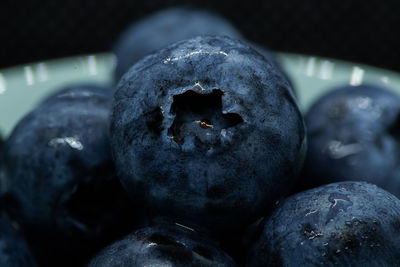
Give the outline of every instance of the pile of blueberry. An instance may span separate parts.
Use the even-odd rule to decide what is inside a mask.
[[[387,90],[373,85],[339,88],[322,97],[303,118],[297,105],[292,85],[276,62],[272,53],[245,40],[235,28],[215,14],[198,9],[172,8],[155,14],[135,24],[123,34],[115,47],[118,63],[115,78],[118,82],[114,89],[87,84],[73,85],[49,96],[21,120],[1,148],[0,169],[0,266],[292,266],[400,266],[400,158],[400,98]]]

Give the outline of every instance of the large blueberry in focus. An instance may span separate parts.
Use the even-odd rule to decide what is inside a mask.
[[[219,15],[207,10],[191,8],[176,7],[159,11],[135,23],[126,30],[121,36],[117,42],[113,50],[118,60],[116,70],[116,80],[118,81],[129,68],[140,59],[147,55],[175,42],[205,34],[214,35],[224,35],[239,39],[242,35],[227,21]]]
[[[319,99],[309,110],[305,118],[309,144],[306,162],[302,173],[302,177],[299,181],[303,187],[312,187],[333,182],[349,180],[363,180],[377,185],[399,197],[400,195],[400,97],[386,89],[371,85],[363,85],[357,87],[347,86],[333,90]]]
[[[122,79],[115,94],[111,124],[111,140],[113,154],[119,176],[123,184],[133,198],[143,201],[149,212],[193,221],[213,232],[222,232],[242,226],[252,221],[289,190],[302,163],[305,151],[305,131],[302,117],[296,104],[287,81],[274,66],[254,50],[239,42],[226,37],[203,36],[176,43],[139,61]]]
[[[17,224],[9,219],[8,216],[3,213],[0,216],[0,266],[5,267],[32,267],[36,266],[36,262],[33,256],[27,243],[23,238],[18,230],[18,224]]]
[[[134,213],[126,193],[116,176],[110,150],[108,130],[112,95],[112,89],[85,85],[71,87],[52,95],[19,122],[4,145],[2,166],[2,192],[7,200],[7,207],[11,215],[20,223],[27,235],[28,239],[43,265],[55,266],[53,260],[63,259],[62,264],[73,266],[110,241],[132,230]],[[66,257],[65,254],[71,254],[75,257]]]
[[[295,96],[297,95],[296,88],[294,88],[293,83],[290,78],[289,76],[281,65],[278,59],[276,54],[268,48],[259,44],[251,42],[247,42],[248,44],[256,50],[262,55],[269,61],[275,65],[275,66],[287,80],[289,83],[293,93]]]
[[[259,239],[252,248],[247,266],[385,266],[400,266],[400,200],[386,191],[366,182],[342,182],[322,186],[299,193],[284,200],[266,221],[264,225],[264,229]]]
[[[204,236],[184,226],[165,224],[158,225],[141,229],[104,249],[89,263],[89,267],[99,267],[118,266],[122,267],[139,266],[172,266],[176,267],[195,266],[225,266],[227,267],[236,266],[233,260],[213,242],[209,240]]]

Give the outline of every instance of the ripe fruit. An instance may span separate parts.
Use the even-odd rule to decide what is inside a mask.
[[[333,182],[349,180],[363,180],[377,185],[399,197],[400,197],[400,107],[400,97],[386,89],[371,85],[364,85],[356,87],[346,86],[332,91],[321,98],[311,107],[305,118],[307,129],[309,147],[301,179],[299,179],[303,186],[308,188]]]
[[[207,266],[227,266],[225,267],[237,266],[234,262],[227,254],[222,251],[212,242],[194,231],[179,225],[164,225],[166,224],[140,229],[121,240],[109,246],[102,251],[89,263],[89,267],[124,266]]]
[[[129,199],[116,177],[110,151],[108,134],[110,109],[112,96],[111,89],[85,85],[65,89],[51,96],[19,122],[5,144],[2,165],[4,176],[2,190],[8,200],[7,209],[22,226],[41,261],[54,266],[53,261],[73,252],[74,257],[68,257],[63,262],[67,265],[74,265],[94,251],[127,231],[131,231],[134,214]]]
[[[264,229],[258,241],[253,247],[249,256],[248,266],[400,266],[400,200],[386,191],[374,185],[363,182],[342,182],[322,186],[299,193],[284,200],[264,223]]]
[[[139,60],[145,56],[175,42],[205,34],[214,35],[224,35],[236,38],[241,38],[241,35],[230,23],[220,16],[210,11],[199,9],[176,7],[159,11],[135,23],[126,30],[121,36],[113,49],[117,57],[116,80],[118,81],[129,68]]]
[[[119,177],[131,197],[147,206],[149,212],[193,221],[214,232],[223,232],[242,227],[256,218],[289,190],[302,163],[305,150],[305,131],[303,121],[287,81],[275,67],[254,50],[239,42],[226,37],[203,36],[176,43],[145,58],[134,65],[122,79],[115,94],[111,123],[111,144]]]

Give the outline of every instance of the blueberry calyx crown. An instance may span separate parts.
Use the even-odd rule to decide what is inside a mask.
[[[175,118],[171,126],[168,130],[168,135],[172,137],[175,142],[181,146],[184,142],[185,136],[194,135],[200,138],[205,135],[218,135],[224,129],[232,127],[244,122],[241,116],[235,113],[228,113],[224,114],[222,111],[222,97],[225,93],[219,89],[214,89],[211,93],[205,94],[201,94],[191,90],[189,90],[181,94],[175,95],[173,97],[173,102],[171,106],[171,113],[175,114]]]

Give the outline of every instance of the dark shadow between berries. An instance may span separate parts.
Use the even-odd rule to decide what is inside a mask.
[[[393,136],[396,140],[400,140],[400,114],[397,114],[395,121],[389,126],[388,133]]]

